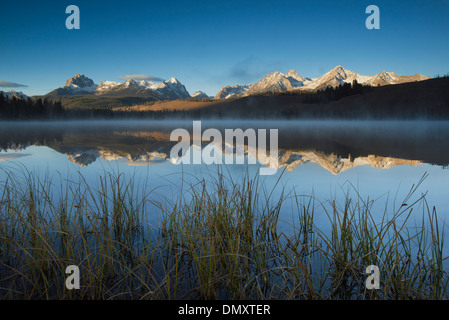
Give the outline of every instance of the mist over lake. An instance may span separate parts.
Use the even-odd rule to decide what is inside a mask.
[[[407,122],[385,121],[202,121],[202,129],[215,128],[221,130],[238,128],[279,129],[279,155],[278,170],[275,175],[261,177],[268,188],[277,184],[299,194],[313,194],[318,201],[326,201],[336,196],[341,197],[349,190],[358,192],[365,197],[380,198],[379,203],[399,201],[426,172],[428,176],[419,191],[426,194],[430,205],[436,206],[439,217],[446,217],[449,204],[449,172],[447,168],[449,161],[449,150],[446,146],[449,138],[449,124],[444,121],[411,121]],[[169,140],[171,131],[177,128],[184,128],[192,132],[192,121],[76,121],[72,122],[28,122],[2,123],[0,130],[0,166],[3,178],[6,170],[25,170],[49,175],[55,181],[82,174],[93,185],[98,182],[98,178],[110,172],[132,176],[142,183],[147,183],[150,188],[160,188],[162,194],[166,195],[166,190],[177,185],[182,177],[191,177],[195,179],[208,179],[220,170],[228,173],[237,181],[248,172],[255,177],[262,164],[226,165],[174,165],[170,159],[170,150],[177,143]],[[225,152],[224,147],[215,145],[217,155]],[[246,150],[245,157],[258,157]],[[286,207],[285,221],[291,213]],[[203,142],[204,147],[210,142]]]

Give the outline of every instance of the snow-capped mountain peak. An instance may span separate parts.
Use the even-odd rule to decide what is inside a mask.
[[[328,87],[336,87],[345,83],[351,83],[355,80],[360,83],[368,81],[370,77],[361,75],[350,70],[346,69],[340,65],[338,65],[323,75],[317,78],[310,81],[304,83],[304,87],[308,89],[312,89],[317,90],[322,89]]]
[[[108,91],[113,89],[121,85],[121,83],[112,81],[102,81],[97,87],[95,91],[99,92]]]
[[[348,78],[348,76],[352,75],[352,72],[348,72],[348,70],[344,69],[341,65],[337,66],[328,73],[329,75],[333,76],[336,80],[345,82],[343,81]]]
[[[77,74],[77,75],[67,80],[63,88],[70,89],[76,91],[91,91],[96,90],[97,86],[93,81],[93,80],[87,77],[83,74]]]
[[[165,82],[168,82],[174,84],[179,84],[179,82],[176,78],[172,77]]]
[[[342,67],[343,66],[338,65],[330,71],[321,77],[319,78],[326,79],[332,79],[332,78],[343,84],[347,79],[352,78],[350,79],[355,78],[359,75],[355,73]]]
[[[299,75],[295,70],[289,70],[285,75],[285,77],[294,79],[298,81],[307,81],[308,79]]]
[[[127,79],[123,85],[125,87],[140,87],[139,83],[136,83],[138,82],[132,79],[128,79],[128,81]]]
[[[149,81],[142,80],[139,82],[139,86],[146,89],[148,88],[152,89],[156,86],[155,85],[153,82]]]
[[[8,99],[14,97],[18,99],[26,99],[30,97],[28,96],[22,92],[18,92],[14,90],[10,90],[5,92],[4,91],[0,91],[0,94],[2,94]]]
[[[275,92],[286,91],[290,90],[294,88],[292,84],[288,78],[284,76],[281,72],[275,71],[269,73],[255,84],[247,91],[244,94],[245,96],[267,92]],[[297,82],[295,79],[295,83]]]
[[[155,91],[163,95],[164,96],[169,97],[169,99],[184,99],[189,98],[191,97],[189,93],[187,91],[184,85],[181,84],[176,78],[172,77],[172,78],[162,82],[156,86],[154,88]]]
[[[285,76],[290,82],[293,88],[298,88],[304,86],[304,83],[310,79],[301,76],[294,70],[289,70],[285,75]]]
[[[192,98],[199,99],[206,99],[210,98],[207,94],[201,91],[196,91],[196,92],[192,94]]]
[[[214,98],[215,99],[226,99],[233,98],[241,96],[247,91],[250,89],[251,85],[231,85],[233,86],[228,85],[228,86],[222,88],[217,94]]]
[[[383,71],[376,75],[376,76],[380,78],[385,81],[390,81],[395,79],[399,76],[393,72],[392,72]]]

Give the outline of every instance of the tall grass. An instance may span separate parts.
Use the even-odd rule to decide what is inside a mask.
[[[208,180],[184,181],[177,196],[162,198],[149,191],[137,188],[132,176],[105,174],[94,187],[80,175],[77,181],[68,181],[55,185],[49,177],[39,179],[32,173],[4,172],[5,180],[0,182],[0,298],[5,299],[448,299],[448,279],[443,256],[444,230],[437,218],[436,210],[428,205],[425,195],[417,196],[422,179],[411,190],[398,209],[391,211],[386,204],[383,216],[373,209],[375,201],[362,198],[355,189],[346,195],[342,204],[335,200],[320,202],[312,196],[300,196],[283,189],[278,197],[256,177],[245,176],[238,182],[221,173]],[[67,290],[65,267],[75,264],[80,268],[81,286],[80,290]],[[380,289],[368,290],[365,286],[366,277],[365,268],[376,264],[380,270]],[[280,218],[288,203],[293,203],[295,218],[288,231],[282,228]],[[330,226],[329,230],[314,222],[318,214],[326,216]],[[149,223],[157,215],[158,224]]]

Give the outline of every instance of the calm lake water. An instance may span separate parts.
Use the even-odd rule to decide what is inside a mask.
[[[272,198],[279,196],[282,189],[300,195],[308,196],[313,195],[317,205],[316,222],[325,224],[327,219],[319,204],[332,199],[343,201],[347,193],[375,200],[373,209],[381,217],[388,202],[387,212],[393,214],[399,207],[413,185],[417,183],[425,173],[429,174],[415,194],[414,199],[426,192],[429,206],[435,206],[439,217],[443,221],[449,217],[449,147],[449,122],[413,122],[285,121],[202,121],[202,128],[233,129],[237,128],[278,129],[279,141],[278,171],[274,174],[259,177],[268,191],[276,186]],[[176,159],[170,159],[170,151],[176,142],[170,141],[170,133],[177,128],[185,128],[192,133],[192,121],[75,121],[71,122],[46,122],[0,123],[0,181],[5,182],[6,172],[26,169],[39,175],[51,177],[55,186],[59,180],[76,180],[80,173],[92,186],[98,185],[100,177],[110,172],[134,177],[135,183],[152,191],[155,197],[174,197],[178,194],[182,180],[212,179],[219,169],[238,183],[245,174],[256,176],[263,164],[218,165],[198,165],[173,164]],[[280,215],[283,223],[280,227],[285,229],[294,219],[294,204],[287,201]],[[225,149],[215,145],[216,156]],[[248,152],[247,157],[258,157],[255,153]]]

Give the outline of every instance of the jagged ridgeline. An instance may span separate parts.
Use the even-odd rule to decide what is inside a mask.
[[[259,81],[252,85],[236,85],[223,87],[214,98],[219,99],[224,99],[235,98],[268,93],[274,93],[290,91],[311,91],[324,90],[327,88],[335,88],[341,85],[347,84],[351,84],[355,81],[359,84],[366,86],[381,86],[426,80],[431,78],[427,76],[416,74],[412,76],[399,75],[393,72],[383,71],[377,74],[370,76],[365,76],[344,68],[341,66],[337,66],[318,78],[312,78],[301,76],[294,70],[290,70],[285,74],[278,71],[269,73]]]
[[[44,96],[53,100],[62,100],[64,107],[68,109],[75,108],[112,108],[140,104],[152,101],[186,99],[191,97],[183,84],[173,77],[165,81],[158,83],[143,80],[139,81],[128,79],[123,83],[111,81],[104,81],[97,85],[94,81],[83,74],[79,74],[67,80],[64,86],[54,90]]]
[[[138,81],[130,78],[123,82],[105,81],[98,84],[83,74],[79,74],[67,80],[63,86],[44,95],[30,97],[36,105],[33,109],[28,101],[28,107],[24,107],[24,101],[20,102],[20,108],[16,108],[17,100],[28,98],[24,93],[12,91],[3,92],[3,104],[8,105],[0,110],[0,114],[4,118],[26,119],[36,114],[55,117],[59,114],[49,103],[62,103],[65,118],[108,117],[130,117],[209,118],[237,117],[264,118],[373,118],[415,118],[430,117],[434,119],[448,118],[446,79],[432,79],[427,76],[416,74],[412,76],[399,75],[393,72],[384,71],[371,76],[362,75],[341,67],[337,66],[318,78],[303,77],[293,69],[284,74],[277,71],[270,73],[254,84],[236,85],[223,87],[214,98],[199,90],[190,95],[183,84],[175,78],[155,82],[143,80]],[[46,112],[39,112],[34,109],[42,110],[42,103]]]
[[[197,91],[191,96],[183,84],[175,78],[156,83],[151,81],[127,79],[124,83],[112,81],[104,81],[96,85],[94,81],[83,74],[79,74],[67,80],[64,86],[52,91],[44,96],[53,99],[62,99],[66,108],[110,108],[128,106],[155,101],[162,101],[193,98],[198,99],[208,99],[212,98],[202,91]],[[365,76],[346,69],[341,66],[337,66],[318,78],[312,78],[301,76],[294,70],[289,70],[286,74],[276,71],[270,73],[254,84],[234,85],[224,87],[215,95],[215,99],[221,99],[236,98],[259,94],[292,91],[314,91],[337,87],[346,84],[351,84],[355,81],[360,84],[367,86],[380,86],[425,80],[431,78],[423,75],[405,76],[390,72],[384,71],[371,76]]]

